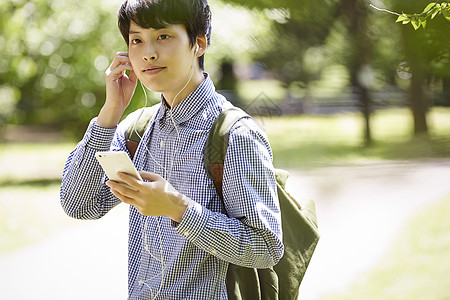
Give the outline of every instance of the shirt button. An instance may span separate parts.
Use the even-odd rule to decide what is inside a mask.
[[[214,255],[217,255],[217,250],[213,250],[210,252]]]
[[[190,233],[191,232],[186,231],[184,234],[185,237],[188,237]]]
[[[164,141],[161,141],[160,143],[160,147],[163,148],[164,146]]]

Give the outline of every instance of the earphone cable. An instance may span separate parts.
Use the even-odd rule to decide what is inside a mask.
[[[161,272],[150,278],[145,281],[139,281],[140,284],[146,285],[149,290],[151,294],[151,299],[155,299],[160,293],[162,289],[164,281],[164,274],[166,266],[164,260],[164,255],[162,241],[162,235],[159,221],[158,217],[155,217],[157,225],[159,237],[160,250],[160,254],[161,258],[159,259],[151,253],[149,248],[147,232],[148,226],[148,217],[146,217],[143,230],[144,232],[144,248],[149,254],[153,258],[161,263]],[[191,81],[194,73],[194,66],[196,55],[198,51],[198,44],[195,52],[193,64],[191,66],[190,74],[188,79],[185,85],[176,95],[172,100],[171,106],[169,110],[169,116],[171,120],[177,135],[176,147],[171,160],[170,167],[169,171],[156,160],[146,145],[144,145],[147,152],[150,156],[154,163],[160,167],[165,171],[166,179],[169,183],[172,174],[174,163],[175,158],[179,150],[181,138],[179,129],[177,125],[173,116],[173,105],[178,96],[184,91]],[[141,81],[140,84],[143,90],[145,98],[145,104],[140,113],[133,126],[133,130],[142,141],[142,136],[138,133],[137,128],[137,123],[142,116],[145,108],[147,107],[148,102],[147,93]],[[157,293],[154,295],[152,288],[146,283],[159,275],[161,275],[161,282]]]

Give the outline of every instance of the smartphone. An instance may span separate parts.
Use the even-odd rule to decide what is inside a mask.
[[[98,161],[102,167],[109,179],[120,183],[126,185],[117,175],[118,172],[126,173],[133,176],[138,179],[142,181],[142,179],[131,160],[127,153],[123,151],[106,151],[102,152],[96,152],[95,156]]]

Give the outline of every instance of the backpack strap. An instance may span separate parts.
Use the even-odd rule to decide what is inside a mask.
[[[234,107],[225,110],[217,117],[213,124],[204,148],[204,154],[205,166],[208,176],[213,182],[217,192],[223,203],[223,197],[222,188],[224,163],[227,150],[229,143],[229,134],[231,130],[237,123],[250,129],[264,130],[249,115],[239,108]],[[226,287],[229,300],[253,299],[257,300],[268,299],[279,299],[278,295],[279,291],[278,286],[278,276],[272,267],[264,269],[247,268],[229,263],[226,278]]]
[[[134,157],[136,151],[142,136],[145,132],[146,128],[153,116],[158,110],[160,106],[160,102],[158,104],[148,107],[143,108],[136,112],[138,116],[128,127],[125,133],[126,146],[132,158]]]
[[[246,126],[251,128],[260,127],[246,112],[241,109],[236,107],[232,107],[221,112],[212,125],[209,135],[204,148],[204,156],[205,168],[208,176],[213,182],[217,192],[221,199],[223,199],[222,189],[223,171],[225,158],[228,146],[229,136],[230,131],[236,123],[241,122]]]

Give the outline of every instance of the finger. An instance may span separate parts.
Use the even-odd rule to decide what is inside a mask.
[[[131,65],[121,65],[117,67],[112,69],[108,69],[105,74],[106,77],[111,79],[114,80],[123,76],[124,72],[124,71],[128,70],[132,71],[133,69]]]
[[[128,52],[124,51],[118,51],[120,52],[116,52],[115,56],[127,56],[128,57],[129,56]]]
[[[107,70],[106,73],[110,72],[111,73],[117,73],[126,70],[133,70],[133,68],[131,64],[127,63],[121,63],[123,64],[118,64],[115,66],[111,65]]]
[[[126,64],[131,65],[131,62],[128,56],[122,55],[120,56],[115,56],[110,66],[110,69],[112,69],[116,68],[121,65]]]
[[[114,57],[113,60],[117,58],[129,58],[129,56],[128,52],[117,52]]]
[[[127,184],[132,188],[139,190],[140,187],[141,189],[141,185],[142,181],[135,177],[129,174],[120,172],[119,171],[118,175],[121,180]]]
[[[111,63],[108,69],[110,69],[112,70],[122,65],[131,65],[131,63],[127,57],[119,57],[115,59],[111,62]]]
[[[106,182],[106,185],[110,187],[113,190],[117,192],[126,197],[133,198],[133,200],[136,196],[136,191],[137,193],[138,189],[123,183],[116,182],[111,180],[110,180]]]
[[[129,197],[127,197],[116,190],[111,188],[111,191],[113,194],[115,196],[124,203],[131,205],[136,205],[136,201],[133,199]]]
[[[161,176],[155,173],[152,173],[144,171],[141,171],[139,172],[142,178],[142,179],[146,180],[150,182],[157,181],[163,179]]]

